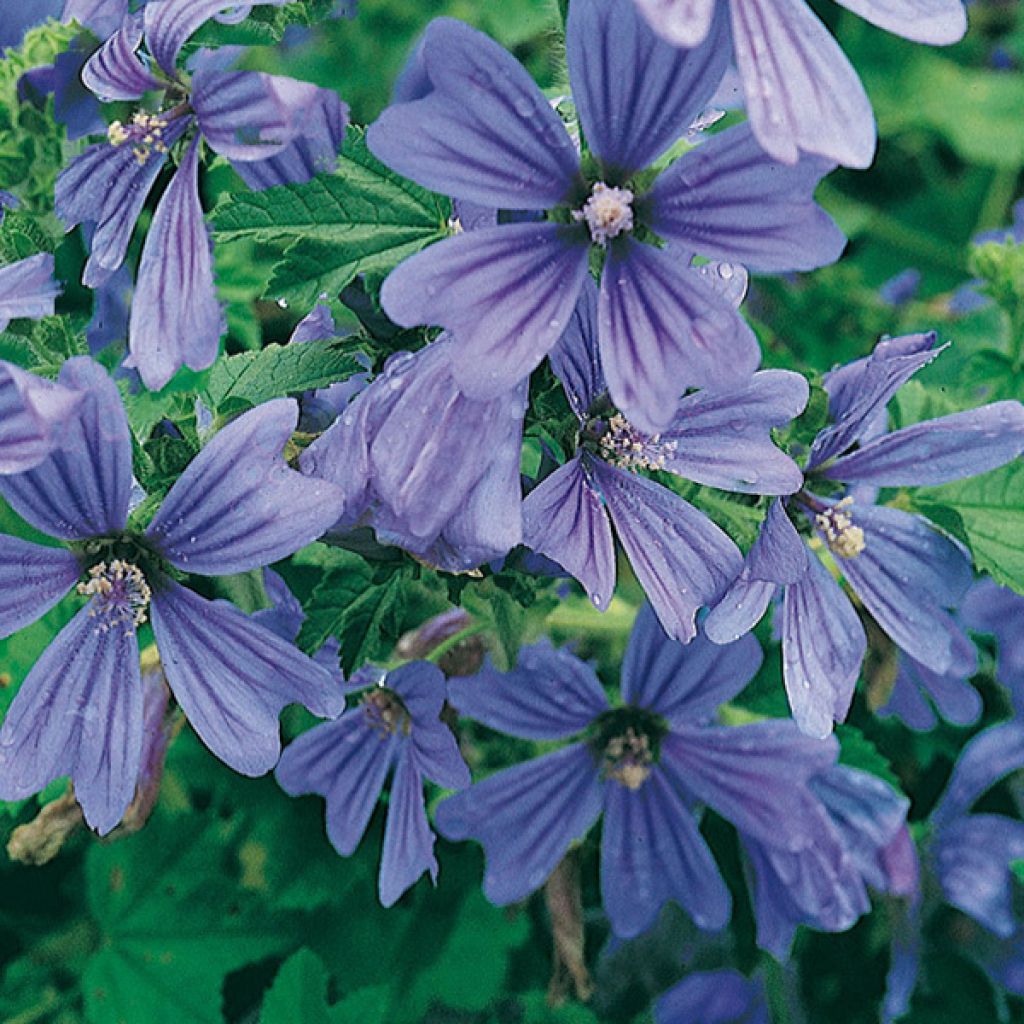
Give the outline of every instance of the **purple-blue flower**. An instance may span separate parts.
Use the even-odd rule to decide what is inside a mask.
[[[967,551],[923,518],[894,507],[873,504],[878,487],[932,486],[985,472],[1016,458],[1024,448],[1024,406],[1015,401],[998,402],[887,432],[886,405],[901,385],[936,356],[934,333],[881,340],[870,356],[829,372],[825,379],[832,422],[815,437],[804,472],[805,486],[790,498],[773,503],[739,578],[709,615],[705,627],[711,639],[727,643],[757,623],[780,585],[783,589],[781,624],[784,680],[793,714],[801,728],[813,735],[826,735],[846,715],[866,650],[866,636],[858,614],[836,579],[840,574],[879,626],[903,652],[936,673],[945,674],[952,668],[960,630],[948,610],[957,606],[973,580]],[[818,553],[827,553],[829,566],[819,560]]]
[[[742,556],[732,540],[700,511],[660,483],[639,475],[638,470],[660,470],[726,490],[758,494],[788,494],[800,488],[803,476],[795,463],[772,443],[771,430],[794,419],[806,405],[809,386],[800,375],[776,369],[754,374],[743,386],[723,392],[700,391],[672,400],[665,431],[651,436],[638,430],[610,404],[597,346],[598,289],[588,281],[564,336],[550,356],[552,368],[561,381],[579,424],[576,455],[540,483],[527,497],[523,507],[525,544],[559,563],[583,584],[596,607],[605,610],[612,596],[617,575],[612,525],[666,632],[683,643],[694,636],[697,608],[715,601],[741,570]]]
[[[143,709],[137,629],[150,617],[164,672],[176,700],[201,738],[217,756],[242,774],[259,775],[274,767],[280,752],[278,712],[294,701],[325,717],[339,713],[344,694],[329,672],[225,601],[209,601],[178,582],[173,571],[208,576],[242,573],[283,558],[318,537],[332,522],[337,499],[332,486],[290,470],[280,455],[297,422],[297,406],[288,398],[269,402],[243,415],[215,435],[178,478],[144,533],[128,521],[133,486],[131,433],[116,386],[88,356],[65,362],[57,383],[83,393],[76,415],[65,420],[60,446],[33,470],[0,478],[0,496],[33,527],[65,543],[51,548],[0,535],[0,634],[7,636],[35,621],[74,588],[88,601],[45,650],[22,684],[0,729],[0,799],[16,800],[36,792],[57,777],[70,776],[88,823],[102,834],[118,823],[133,794],[142,750]]]
[[[697,47],[713,30],[714,16],[727,6],[735,61],[742,81],[748,115],[759,144],[776,159],[792,164],[802,152],[816,153],[853,167],[867,167],[874,155],[877,133],[870,103],[854,69],[815,12],[800,0],[638,0],[637,5],[656,32],[681,47]],[[837,0],[840,4],[874,24],[916,42],[941,45],[957,42],[966,32],[967,21],[962,0]]]
[[[961,607],[962,620],[967,627],[976,632],[992,634],[996,642],[996,679],[1009,690],[1018,714],[1024,706],[1024,597],[1008,588],[997,585],[993,580],[986,578],[975,583],[968,592]]]
[[[747,978],[732,969],[714,971],[690,973],[679,983],[659,997],[653,1007],[654,1024],[772,1024],[763,984],[758,980]]]
[[[428,870],[434,882],[439,869],[433,850],[435,839],[427,818],[423,789],[425,778],[444,788],[456,789],[469,785],[470,778],[453,733],[439,717],[446,698],[446,684],[442,670],[427,662],[412,662],[398,668],[364,692],[359,702],[333,722],[322,723],[302,734],[287,747],[275,772],[279,784],[292,796],[316,792],[326,798],[327,834],[340,855],[350,856],[361,841],[389,774],[393,774],[388,806],[379,879],[379,898],[384,907],[391,905]]]
[[[582,839],[603,811],[600,890],[614,933],[631,938],[649,927],[667,900],[679,902],[701,928],[718,930],[730,920],[730,895],[699,829],[698,803],[706,805],[772,849],[796,851],[816,842],[817,820],[802,813],[811,797],[806,782],[835,762],[836,743],[804,737],[789,721],[771,720],[731,728],[713,724],[718,707],[740,692],[761,665],[761,650],[751,636],[720,649],[701,636],[685,647],[667,638],[648,605],[638,615],[622,666],[622,705],[612,706],[591,666],[545,642],[522,650],[513,672],[499,673],[488,663],[477,676],[449,681],[450,701],[461,713],[499,731],[530,740],[551,741],[579,737],[569,746],[500,772],[441,802],[436,813],[437,829],[449,839],[475,839],[483,845],[487,861],[482,890],[490,901],[501,906],[522,899],[541,886],[574,840]]]
[[[19,473],[37,466],[61,443],[64,424],[75,412],[82,398],[82,392],[41,378],[7,362],[0,361],[0,474]]]
[[[372,526],[380,542],[395,545],[446,571],[464,571],[505,554],[522,540],[520,457],[526,398],[526,383],[491,399],[477,400],[463,394],[454,380],[451,364],[452,340],[444,335],[416,353],[395,353],[376,379],[352,400],[332,426],[302,453],[302,472],[334,483],[341,494],[333,532],[342,533],[364,526]]]
[[[201,53],[194,62],[190,80],[176,69],[181,47],[206,20],[233,5],[227,0],[153,0],[140,14],[130,15],[85,65],[83,81],[100,99],[137,102],[148,93],[161,93],[163,106],[156,113],[140,106],[129,123],[114,122],[108,127],[108,141],[90,146],[57,178],[55,210],[69,229],[81,223],[96,224],[82,282],[93,289],[106,281],[122,264],[136,222],[171,150],[180,140],[187,139],[176,171],[158,203],[142,251],[129,327],[129,364],[137,368],[147,388],[162,388],[182,364],[202,370],[215,360],[223,324],[214,284],[211,243],[197,190],[201,140],[227,159],[252,187],[303,181],[333,166],[346,121],[346,110],[335,94],[306,83],[260,73],[225,71],[217,54]],[[138,54],[144,40],[149,57]],[[260,0],[278,5],[285,0]]]
[[[756,369],[761,355],[754,334],[726,298],[687,268],[694,253],[771,272],[812,269],[838,259],[845,238],[813,200],[813,189],[831,165],[815,157],[787,167],[763,154],[747,125],[724,130],[662,170],[656,161],[681,137],[712,96],[726,68],[728,26],[717,16],[705,43],[683,52],[655,36],[628,0],[580,0],[570,6],[566,39],[568,67],[579,125],[590,151],[581,157],[563,121],[521,65],[503,47],[451,18],[432,21],[420,44],[403,94],[417,97],[392,105],[368,131],[367,143],[379,159],[427,188],[487,207],[536,214],[449,238],[404,261],[385,281],[380,298],[388,315],[400,325],[439,324],[451,331],[459,347],[453,366],[456,380],[470,395],[493,396],[525,377],[555,344],[567,326],[592,260],[603,264],[597,324],[601,358],[613,403],[639,428],[653,434],[667,425],[679,394],[687,387],[738,385]]]

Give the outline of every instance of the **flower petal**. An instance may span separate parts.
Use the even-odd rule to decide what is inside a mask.
[[[808,270],[836,262],[845,247],[846,239],[824,210],[813,201],[814,187],[834,166],[821,158],[803,156],[793,165],[772,160],[759,145],[748,125],[740,125],[708,138],[659,175],[644,203],[650,203],[650,226],[658,235],[703,255],[745,264],[760,272]]]
[[[814,556],[808,559],[808,571],[798,582],[788,585],[784,590],[782,621],[783,677],[793,716],[802,731],[812,736],[824,737],[832,732],[833,721],[843,721],[848,710],[866,650],[866,637],[860,621],[852,605],[833,578]]]
[[[858,76],[830,34],[804,0],[731,0],[730,7],[736,64],[742,77],[749,119],[761,146],[774,158],[790,164],[797,162],[800,150],[824,156],[851,167],[867,167],[873,158],[876,142],[875,123],[870,104]]]
[[[39,319],[53,315],[55,300],[61,291],[60,285],[53,280],[54,258],[51,253],[39,253],[0,268],[0,330],[5,330],[12,319],[21,318]]]
[[[659,37],[641,17],[634,3],[615,0],[585,0],[570,9],[566,29],[566,52],[572,91],[584,136],[612,184],[620,184],[633,173],[648,166],[682,136],[692,121],[709,102],[726,70],[728,55],[725,16],[713,17],[706,38],[693,50],[683,50]]]
[[[83,396],[81,392],[64,387],[25,371],[12,364],[0,360],[0,474],[20,473],[39,465],[60,442],[64,424],[76,415]]]
[[[614,590],[616,573],[614,543],[608,516],[584,460],[577,457],[562,466],[532,490],[523,503],[524,530],[523,541],[525,545],[557,562],[580,582],[597,608],[606,610]]]
[[[631,632],[621,670],[622,694],[625,703],[655,711],[673,724],[704,722],[714,718],[720,706],[734,697],[750,682],[762,663],[763,655],[758,641],[752,636],[721,648],[699,635],[686,646],[668,638],[649,604],[641,607]]]
[[[11,536],[0,535],[0,637],[5,637],[34,622],[58,603],[73,588],[83,568],[75,555],[66,549],[45,547]]]
[[[966,10],[962,0],[836,0],[843,6],[881,28],[917,42],[935,45],[944,45],[956,42],[964,36],[967,28]]]
[[[21,800],[62,776],[70,775],[88,824],[102,835],[108,833],[120,820],[133,796],[141,759],[143,703],[136,634],[117,628],[99,630],[88,606],[79,611],[50,644],[24,680],[0,728],[0,799]]]
[[[716,5],[715,0],[636,0],[638,9],[653,30],[664,39],[678,47],[695,47],[707,37]]]
[[[729,388],[737,386],[753,373],[761,359],[756,337],[731,303],[664,251],[631,240],[611,246],[602,276],[599,309],[600,356],[612,401],[635,426],[649,435],[667,428],[682,392],[689,387]]]
[[[487,861],[483,884],[484,895],[494,904],[505,905],[523,899],[543,884],[573,841],[585,836],[601,812],[603,788],[592,753],[579,743],[504,770],[440,802],[435,813],[436,829],[450,840],[476,839],[484,848]]]
[[[122,25],[92,56],[86,63],[80,76],[86,87],[104,102],[119,100],[129,101],[141,98],[146,92],[163,88],[164,84],[149,71],[136,54],[143,36],[141,15],[132,15],[125,19]]]
[[[589,274],[584,281],[582,292],[565,331],[549,355],[551,369],[562,383],[574,413],[581,421],[585,419],[592,402],[607,390],[598,352],[598,289]]]
[[[173,485],[145,534],[173,566],[204,575],[226,575],[264,566],[290,555],[326,532],[338,516],[339,497],[333,484],[292,471],[284,461],[282,451],[297,423],[298,409],[293,399],[275,399],[244,414],[215,435]]]
[[[489,658],[477,676],[449,680],[449,699],[461,715],[471,718],[503,733],[527,739],[550,740],[570,737],[582,731],[609,706],[605,693],[592,668],[567,651],[554,648],[545,640],[520,650],[515,667],[507,673],[497,672]]]
[[[822,475],[830,479],[883,486],[933,486],[973,476],[1001,466],[1017,457],[1024,449],[1024,405],[1016,401],[1002,401],[915,424],[871,440],[850,454],[841,457],[823,469]]]
[[[967,814],[974,802],[1004,776],[1024,766],[1024,723],[1013,720],[985,730],[973,737],[962,750],[943,795],[932,813],[931,820],[940,829],[954,819]]]
[[[75,416],[66,421],[59,446],[32,470],[0,478],[0,494],[26,521],[51,536],[71,541],[116,532],[124,528],[128,513],[132,484],[132,455],[130,430],[118,388],[103,369],[88,356],[67,359],[60,372],[57,383],[67,388],[84,392]]]
[[[407,746],[398,758],[389,799],[379,879],[379,898],[384,907],[391,907],[409,887],[414,884],[424,872],[429,872],[432,881],[436,883],[438,864],[433,852],[435,837],[430,829],[426,813],[422,779]]]
[[[615,782],[606,783],[605,808],[601,848],[601,879],[602,901],[615,935],[629,939],[651,927],[664,903],[672,899],[680,904],[703,930],[719,930],[729,922],[732,900],[709,848],[698,830],[695,813],[687,807],[657,766],[637,791]]]
[[[400,325],[440,324],[453,332],[457,346],[452,369],[457,384],[470,396],[482,399],[497,396],[527,376],[557,342],[570,318],[587,273],[588,240],[579,229],[554,223],[520,223],[463,233],[436,244],[404,261],[386,278],[381,293],[381,304],[390,318]]]
[[[678,404],[674,419],[661,434],[661,443],[674,443],[677,449],[666,457],[665,469],[687,479],[729,491],[769,495],[794,493],[803,485],[803,476],[796,463],[772,443],[771,429],[788,423],[801,413],[806,405],[809,391],[806,379],[798,374],[782,370],[766,370],[753,375],[743,387],[725,392],[697,392],[684,397]]]
[[[655,1024],[722,1024],[772,1024],[762,984],[750,979],[731,969],[689,973],[684,979],[657,999],[653,1013]]]
[[[522,65],[498,43],[468,25],[450,18],[436,18],[428,25],[414,57],[433,88],[420,98],[391,105],[368,130],[367,143],[372,153],[390,167],[435,192],[503,209],[547,209],[565,200],[579,178],[579,158],[564,124]]]
[[[168,684],[196,732],[214,754],[241,774],[253,776],[268,772],[280,756],[279,713],[287,704],[300,703],[316,715],[334,716],[345,706],[343,693],[330,672],[226,602],[210,602],[166,578],[155,582],[151,607],[154,632]]]
[[[130,360],[125,363],[138,369],[145,385],[153,391],[164,387],[183,364],[195,370],[206,369],[216,358],[224,323],[214,283],[211,237],[204,221],[198,188],[199,137],[195,137],[159,203],[144,244],[131,311],[129,330]]]
[[[742,569],[742,556],[732,540],[704,514],[661,485],[598,461],[593,460],[594,473],[619,538],[637,577],[667,633],[674,639],[686,644],[696,634],[695,617],[699,606],[713,604]]]

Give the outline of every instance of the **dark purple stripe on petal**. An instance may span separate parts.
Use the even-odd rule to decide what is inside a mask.
[[[119,100],[129,101],[138,99],[148,91],[162,88],[163,83],[151,73],[139,59],[137,52],[142,40],[142,15],[133,15],[126,19],[122,27],[109,38],[93,55],[84,66],[81,76],[85,86],[104,102]]]
[[[65,549],[44,547],[13,537],[0,534],[0,635],[5,637],[35,621],[56,604],[73,587],[81,572],[81,566],[75,555]]]
[[[435,839],[427,819],[422,777],[407,746],[399,756],[389,799],[378,887],[380,901],[384,907],[391,907],[406,890],[412,886],[424,872],[429,872],[432,881],[436,882],[438,866],[433,850]]]

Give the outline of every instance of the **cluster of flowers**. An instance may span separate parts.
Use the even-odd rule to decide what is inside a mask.
[[[834,160],[862,167],[874,152],[873,119],[859,82],[815,16],[797,0],[572,0],[565,30],[571,105],[553,106],[511,54],[475,30],[446,18],[430,24],[367,144],[389,168],[456,201],[452,236],[402,262],[382,284],[381,307],[397,325],[444,328],[423,350],[393,355],[379,373],[303,399],[301,411],[327,426],[290,467],[283,454],[300,418],[300,402],[282,397],[245,413],[214,434],[154,510],[132,478],[132,435],[117,386],[91,357],[68,359],[55,383],[0,363],[0,495],[26,522],[62,546],[0,536],[0,633],[8,636],[48,612],[72,589],[87,600],[26,677],[0,729],[0,799],[21,799],[68,775],[90,827],[107,834],[121,820],[150,759],[137,630],[150,619],[167,684],[198,736],[229,766],[249,776],[275,769],[285,790],[325,795],[329,837],[342,855],[356,848],[392,772],[379,895],[388,906],[436,863],[423,781],[460,791],[437,806],[436,826],[446,838],[479,840],[488,856],[483,891],[496,904],[512,903],[536,889],[603,812],[600,888],[614,933],[636,936],[674,899],[706,930],[724,927],[731,896],[698,826],[706,807],[735,825],[749,870],[760,946],[784,959],[798,924],[843,931],[869,908],[868,888],[917,899],[920,863],[906,824],[907,800],[880,778],[838,763],[832,724],[845,718],[866,653],[866,616],[902,653],[888,712],[921,729],[936,722],[927,695],[948,719],[966,724],[979,716],[968,627],[999,634],[1008,682],[1019,690],[1021,604],[976,586],[965,548],[920,516],[878,500],[884,489],[945,483],[1001,466],[1024,451],[1024,406],[1007,400],[890,431],[886,407],[900,387],[941,352],[934,333],[882,339],[870,355],[826,374],[829,420],[805,450],[777,442],[808,402],[808,381],[787,370],[761,370],[758,341],[740,313],[749,267],[762,273],[807,270],[836,261],[846,241],[812,195]],[[135,14],[124,3],[67,4],[65,11],[103,37],[81,74],[96,98],[142,104],[72,161],[57,182],[56,211],[68,227],[92,226],[84,284],[102,288],[122,269],[139,215],[173,153],[178,165],[156,205],[137,270],[126,361],[148,389],[215,362],[223,328],[197,182],[203,145],[226,158],[251,188],[304,181],[333,166],[347,112],[332,92],[265,74],[229,70],[230,56],[198,50],[182,68],[182,49],[202,23],[234,6],[226,0],[152,0]],[[545,571],[573,576],[602,611],[616,590],[616,537],[648,599],[631,636],[614,705],[589,665],[544,643],[524,649],[514,667],[450,679],[426,660],[341,679],[335,650],[308,657],[294,646],[304,613],[278,576],[265,576],[274,608],[249,616],[182,583],[266,567],[319,538],[365,528],[434,567],[460,573],[528,547]],[[981,734],[966,750],[935,817],[928,861],[948,898],[1008,942],[1020,942],[1008,901],[1009,860],[1024,855],[1022,824],[968,813],[974,797],[1024,761],[1024,733],[1016,722]],[[519,472],[530,375],[546,358],[575,417],[574,452],[548,453],[535,480]],[[748,684],[763,660],[753,629],[774,602],[792,720],[718,725],[719,710]],[[474,783],[442,711],[444,706],[510,736],[569,745]],[[960,2],[845,2],[882,26],[928,43],[952,42],[966,27]],[[764,524],[749,554],[674,488],[674,478],[763,500]],[[58,294],[50,256],[0,268],[0,319],[48,315]],[[742,77],[749,121],[705,137],[698,131],[733,59]],[[278,712],[295,701],[326,720],[280,751]],[[658,1010],[669,1021],[707,997],[697,974]],[[293,343],[335,332],[321,307],[299,325]],[[894,1007],[915,972],[910,947],[894,971]],[[756,988],[733,976],[736,1002],[760,1003]]]

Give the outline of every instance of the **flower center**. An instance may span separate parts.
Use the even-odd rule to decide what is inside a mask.
[[[609,186],[602,182],[597,182],[593,187],[592,194],[580,210],[573,211],[573,218],[577,221],[585,221],[590,231],[593,242],[603,247],[609,239],[634,228],[632,205],[634,194],[628,189]]]
[[[401,702],[393,692],[379,685],[362,697],[363,710],[369,727],[381,734],[381,738],[387,738],[400,730],[408,735],[411,722],[409,714]]]
[[[77,585],[77,593],[92,598],[90,616],[97,619],[96,631],[105,633],[116,627],[123,626],[127,635],[135,634],[136,628],[146,621],[146,612],[152,593],[143,573],[135,564],[114,558],[111,562],[102,562],[90,568],[88,580]]]
[[[650,775],[654,758],[648,736],[630,726],[624,732],[611,738],[604,748],[602,769],[605,777],[616,781],[630,790],[638,790]]]
[[[866,543],[863,529],[855,525],[849,511],[853,503],[852,497],[847,496],[835,505],[815,513],[815,525],[823,536],[830,550],[841,558],[854,558],[865,549]]]
[[[678,444],[674,441],[661,441],[660,434],[646,435],[638,431],[621,414],[617,413],[608,420],[599,441],[600,453],[604,460],[615,466],[635,472],[641,469],[654,470],[664,470],[667,458],[675,453]]]
[[[137,111],[134,115],[131,123],[126,125],[119,121],[112,122],[108,127],[108,139],[112,146],[119,147],[128,144],[132,145],[134,155],[140,166],[145,164],[154,151],[161,155],[167,153],[168,148],[162,138],[168,122],[158,115],[154,115],[143,111]]]

